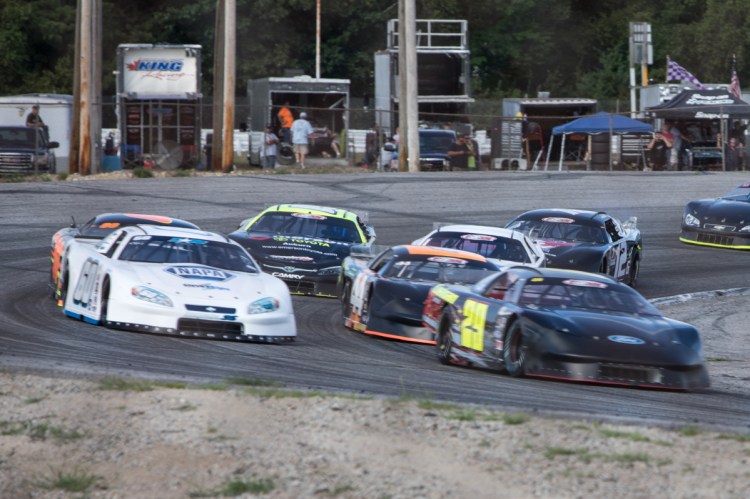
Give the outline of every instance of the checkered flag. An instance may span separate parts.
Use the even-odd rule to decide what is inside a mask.
[[[667,69],[667,81],[673,81],[677,80],[682,81],[688,81],[697,88],[703,90],[706,88],[695,76],[679,64],[668,58]]]

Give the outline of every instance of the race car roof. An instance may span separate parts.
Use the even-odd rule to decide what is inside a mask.
[[[434,232],[436,234],[440,232],[453,232],[469,234],[489,235],[507,238],[523,239],[523,234],[510,229],[490,226],[470,225],[443,225],[436,228]]]
[[[604,219],[610,217],[604,212],[597,212],[585,210],[567,209],[561,209],[556,208],[552,209],[540,209],[527,211],[516,217],[514,220],[533,220],[547,218],[568,218],[578,222],[590,222],[600,224]]]
[[[147,225],[143,224],[124,228],[122,230],[137,234],[155,236],[162,236],[184,238],[189,238],[222,242],[231,242],[228,238],[221,234],[197,229],[178,227],[163,226]]]
[[[157,225],[182,227],[198,229],[198,226],[190,222],[184,220],[166,216],[150,214],[120,213],[103,213],[96,216],[91,222],[93,225],[102,226],[102,224],[112,224],[111,228],[117,228],[121,226],[127,226],[141,224],[152,224]]]
[[[321,215],[330,217],[339,218],[355,221],[358,215],[356,213],[343,209],[338,208],[314,205],[296,204],[279,204],[266,208],[261,214],[261,215],[267,212],[274,211],[294,213],[304,213]]]
[[[439,256],[450,257],[483,262],[487,262],[486,258],[478,254],[460,250],[428,246],[403,245],[394,247],[393,249],[395,254],[404,254],[426,256]]]

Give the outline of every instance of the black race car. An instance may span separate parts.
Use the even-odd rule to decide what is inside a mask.
[[[348,328],[368,334],[388,338],[399,339],[419,343],[434,343],[433,334],[422,325],[422,314],[424,301],[431,288],[438,283],[473,283],[500,269],[497,265],[478,254],[460,250],[424,246],[404,245],[387,249],[372,259],[369,253],[360,255],[354,252],[343,263],[338,285],[344,323]]]
[[[336,297],[336,286],[342,260],[349,255],[352,247],[356,245],[365,248],[371,245],[375,239],[375,231],[363,218],[352,212],[337,208],[303,205],[281,204],[269,207],[257,216],[243,221],[238,229],[228,235],[248,250],[264,271],[284,280],[293,294]]]
[[[636,227],[637,219],[633,216],[624,223],[604,212],[563,209],[538,209],[523,213],[507,224],[506,228],[522,232],[541,246],[546,256],[546,267],[578,270],[606,274],[635,287],[639,272],[642,253],[642,240],[640,230]]]
[[[746,250],[750,250],[750,182],[744,182],[723,196],[716,198],[690,201],[684,209],[680,240],[685,243],[707,246]]]
[[[659,311],[636,291],[608,276],[562,269],[515,267],[486,278],[471,287],[456,285],[439,285],[431,290],[425,303],[423,321],[436,335],[438,359],[443,363],[498,369],[515,377],[530,376],[606,384],[686,390],[709,387],[709,380],[699,332],[691,325],[663,317]]]

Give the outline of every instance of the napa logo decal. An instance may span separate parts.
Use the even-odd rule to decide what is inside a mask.
[[[127,64],[127,68],[132,71],[160,71],[181,72],[183,69],[184,61],[179,59],[139,59]]]
[[[235,277],[235,275],[225,271],[216,268],[201,266],[183,265],[181,266],[173,266],[163,269],[167,272],[181,278],[188,279],[216,281],[227,281]]]

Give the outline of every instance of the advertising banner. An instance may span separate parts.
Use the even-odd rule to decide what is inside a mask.
[[[198,77],[197,58],[192,51],[181,48],[143,48],[127,50],[124,54],[123,75],[123,92],[136,94],[140,97],[173,95],[174,96],[198,93]]]

